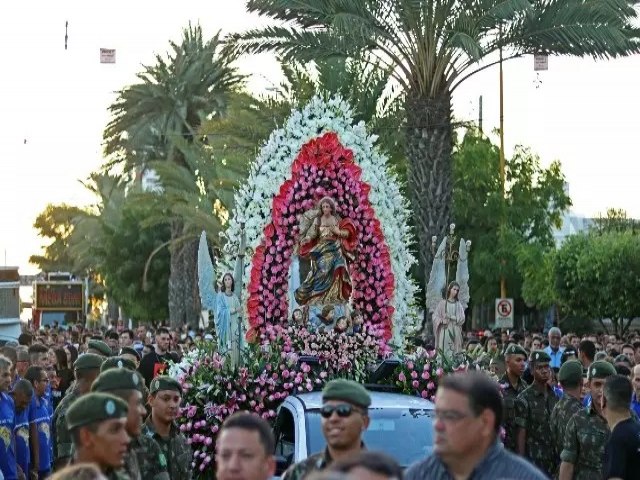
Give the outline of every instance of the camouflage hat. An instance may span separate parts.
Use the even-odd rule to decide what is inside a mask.
[[[96,378],[91,387],[91,392],[107,392],[117,390],[139,390],[141,386],[140,378],[136,372],[122,368],[112,368],[102,372],[102,373]]]
[[[558,379],[561,383],[566,382],[570,384],[579,384],[582,380],[583,374],[582,369],[582,365],[579,361],[575,360],[569,360],[562,365],[559,371]]]
[[[140,354],[135,348],[131,347],[122,347],[119,351],[119,355],[130,355],[135,356],[140,362],[141,358]]]
[[[97,354],[90,353],[86,353],[79,356],[73,365],[75,370],[94,369],[99,369],[104,361],[104,357]]]
[[[127,416],[128,412],[128,405],[121,399],[112,395],[104,393],[89,393],[80,397],[72,403],[66,413],[66,420],[69,431],[82,426],[107,420],[123,418]]]
[[[614,366],[610,363],[606,361],[594,361],[590,366],[588,370],[588,379],[604,379],[617,373]]]
[[[169,390],[174,391],[178,391],[181,395],[183,392],[179,382],[171,377],[167,376],[158,376],[152,380],[150,386],[149,393],[153,395],[159,391]]]
[[[527,357],[527,353],[525,349],[519,345],[513,343],[509,345],[505,351],[505,355],[512,355],[517,354],[522,355],[526,358]]]
[[[88,343],[88,349],[91,349],[106,357],[112,356],[112,351],[110,347],[104,342],[100,340],[90,340]]]
[[[136,370],[136,366],[134,362],[129,359],[118,356],[116,357],[111,357],[105,360],[104,361],[100,369],[102,373],[103,372],[110,369],[117,368],[124,368],[130,371]]]
[[[361,407],[368,408],[371,404],[371,398],[369,393],[363,385],[354,381],[343,379],[336,379],[328,382],[322,392],[322,402],[330,400],[342,400]]]
[[[551,358],[548,353],[542,350],[535,350],[533,351],[532,351],[529,357],[529,362],[547,363],[551,362]]]

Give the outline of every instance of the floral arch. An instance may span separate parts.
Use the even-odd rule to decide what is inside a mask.
[[[362,312],[366,322],[378,327],[379,336],[401,346],[403,337],[416,326],[417,319],[414,298],[417,287],[408,274],[416,260],[410,251],[412,239],[407,223],[409,211],[396,176],[387,165],[387,160],[374,145],[376,138],[367,133],[363,122],[354,125],[352,110],[340,97],[326,101],[316,96],[303,110],[293,112],[283,128],[273,132],[252,166],[248,180],[236,194],[234,210],[226,234],[226,264],[233,265],[240,235],[239,217],[244,219],[247,244],[255,253],[246,267],[243,298],[246,302],[251,334],[259,334],[269,325],[285,325],[288,317],[287,289],[290,262],[297,236],[297,216],[307,210],[321,197],[327,195],[336,199],[341,217],[348,218],[356,225],[358,242],[357,257],[350,266],[353,289],[352,304]]]

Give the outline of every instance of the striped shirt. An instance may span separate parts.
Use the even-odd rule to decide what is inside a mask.
[[[467,480],[545,480],[548,478],[534,466],[527,462],[524,458],[514,455],[503,447],[502,443],[496,440],[495,444],[490,447],[486,455],[476,466]],[[447,467],[435,453],[425,459],[413,465],[405,472],[404,480],[453,480],[454,476],[449,471]]]

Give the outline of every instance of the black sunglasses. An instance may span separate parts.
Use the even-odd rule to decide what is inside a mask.
[[[339,417],[344,418],[349,417],[353,412],[358,410],[350,404],[339,404],[337,405],[325,405],[320,408],[320,414],[323,418],[327,419],[331,417],[335,411]]]

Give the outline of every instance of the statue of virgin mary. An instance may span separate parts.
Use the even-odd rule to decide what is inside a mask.
[[[336,212],[336,203],[331,197],[324,197],[318,202],[318,206],[302,215],[300,219],[300,236],[299,255],[310,259],[311,267],[307,276],[295,293],[295,299],[300,306],[313,305],[331,305],[348,303],[351,295],[352,286],[347,262],[353,260],[357,235],[354,223],[349,219],[340,219]]]

